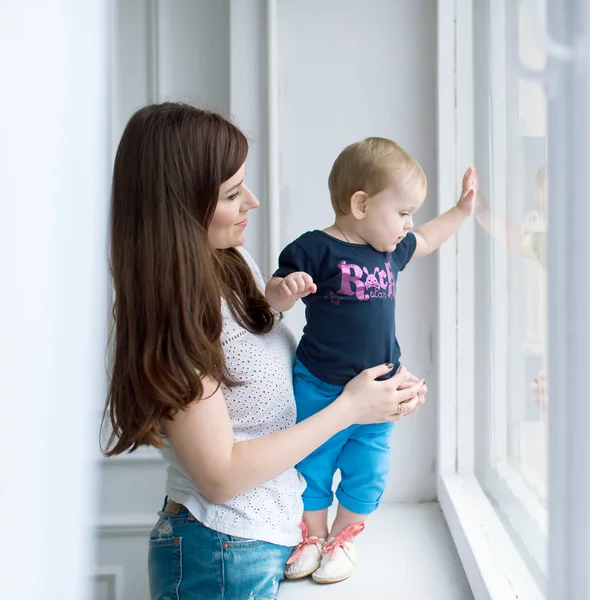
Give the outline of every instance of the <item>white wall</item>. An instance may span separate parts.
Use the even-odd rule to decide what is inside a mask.
[[[0,2],[0,70],[2,77],[0,136],[0,206],[0,270],[2,274],[0,374],[0,395],[3,423],[0,439],[0,502],[5,540],[0,565],[0,596],[16,600],[79,600],[89,597],[88,572],[93,561],[92,528],[96,506],[98,438],[96,408],[104,401],[106,322],[108,306],[108,277],[106,261],[106,233],[110,160],[108,144],[108,3],[101,0]]]
[[[345,144],[370,135],[390,136],[409,150],[423,165],[429,180],[430,195],[418,218],[419,222],[435,215],[435,83],[435,0],[278,0],[278,34],[281,245],[285,244],[305,230],[328,226],[332,219],[326,180],[333,160]],[[114,52],[113,135],[114,147],[132,110],[153,98],[187,100],[232,116],[252,140],[247,170],[250,187],[257,193],[263,206],[250,221],[247,245],[266,275],[270,275],[277,257],[268,257],[267,104],[266,4],[264,0],[118,0],[117,39]],[[392,501],[421,501],[434,499],[436,375],[433,352],[436,323],[436,262],[430,257],[412,265],[400,277],[397,322],[404,360],[411,370],[427,380],[431,392],[423,411],[403,422],[395,431],[392,473],[384,499]],[[123,574],[123,598],[133,600],[147,597],[145,536],[163,499],[163,467],[151,452],[142,452],[133,458],[105,462],[103,469],[100,564]],[[301,332],[302,312],[296,309],[287,319],[296,332]]]

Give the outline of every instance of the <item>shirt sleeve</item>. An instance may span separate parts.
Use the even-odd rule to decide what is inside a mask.
[[[279,257],[279,267],[272,276],[283,278],[294,272],[305,272],[315,279],[314,267],[312,262],[304,251],[297,242],[293,242],[284,248]]]
[[[401,270],[402,272],[411,259],[416,249],[416,238],[413,233],[409,232],[397,246],[393,253],[398,263],[400,272]]]

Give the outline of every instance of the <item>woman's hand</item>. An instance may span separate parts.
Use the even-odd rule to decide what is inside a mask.
[[[404,415],[415,411],[419,403],[423,403],[425,391],[424,381],[417,379],[402,366],[395,376],[385,381],[376,381],[376,379],[388,373],[393,368],[385,364],[362,371],[346,385],[342,394],[336,401],[346,408],[346,412],[351,424],[366,424],[393,421],[397,421]],[[403,405],[403,412],[399,412],[399,404]]]
[[[406,416],[416,411],[419,407],[425,403],[425,397],[428,389],[424,381],[422,387],[416,397],[404,403],[405,408],[403,412],[402,416]],[[420,381],[416,376],[407,371],[406,370],[407,378],[397,389],[406,389]]]

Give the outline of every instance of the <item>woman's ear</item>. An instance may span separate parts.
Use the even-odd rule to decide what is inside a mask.
[[[358,220],[362,220],[366,215],[367,205],[369,198],[365,192],[361,191],[356,191],[351,197],[350,203],[351,213],[354,218]]]

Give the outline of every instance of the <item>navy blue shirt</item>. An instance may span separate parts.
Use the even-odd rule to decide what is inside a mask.
[[[344,385],[364,369],[388,362],[398,365],[400,358],[400,350],[395,333],[395,305],[397,276],[411,259],[416,247],[416,238],[411,232],[398,244],[393,252],[379,252],[369,245],[348,243],[333,237],[322,231],[316,230],[304,234],[285,248],[279,258],[279,267],[273,276],[284,277],[293,272],[302,271],[311,275],[318,291],[302,299],[306,308],[306,323],[296,356],[311,373],[326,383]]]

